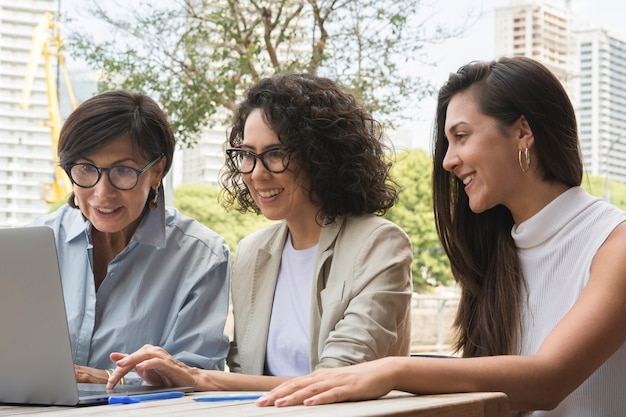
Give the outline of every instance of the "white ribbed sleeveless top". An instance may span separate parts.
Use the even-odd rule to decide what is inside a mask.
[[[522,310],[522,354],[534,354],[547,336],[575,303],[588,282],[591,262],[598,249],[617,225],[626,220],[626,213],[598,198],[591,196],[582,187],[573,187],[561,195],[530,219],[513,228],[512,235],[517,247],[528,288],[528,303]],[[626,343],[554,410],[529,414],[535,417],[626,417]],[[626,253],[622,261],[626,261]]]

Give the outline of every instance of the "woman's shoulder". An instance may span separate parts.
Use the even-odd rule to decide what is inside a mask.
[[[26,226],[39,226],[43,225],[48,226],[56,230],[63,228],[68,228],[75,224],[79,224],[83,226],[85,221],[79,209],[73,208],[66,204],[54,211],[36,218]]]
[[[254,247],[263,245],[272,241],[277,237],[281,236],[288,231],[285,222],[279,222],[262,228],[251,233],[246,236],[239,241],[239,246],[252,246]]]
[[[584,208],[580,210],[580,214],[576,216],[575,221],[580,223],[585,226],[589,233],[603,235],[607,235],[621,223],[626,221],[626,212],[612,204],[600,198],[592,196],[587,196],[587,204]]]
[[[199,221],[180,212],[176,209],[172,207],[167,207],[165,215],[165,221],[167,234],[175,234],[177,239],[192,239],[201,241],[207,244],[225,245],[226,243],[225,239],[220,235],[209,227],[199,222]]]
[[[363,214],[365,215],[351,216],[347,216],[343,219],[343,223],[342,227],[348,232],[352,232],[362,234],[369,234],[375,231],[380,231],[386,233],[398,233],[406,235],[406,234],[402,228],[392,221],[380,216],[372,214]]]
[[[409,250],[411,246],[410,239],[405,231],[390,220],[374,215],[366,214],[368,215],[348,216],[340,218],[333,224],[326,227],[320,238],[320,244],[322,247],[335,246],[335,248],[348,246],[351,250],[358,251],[376,245],[380,242],[385,241],[388,246],[392,246],[397,249],[402,248]]]

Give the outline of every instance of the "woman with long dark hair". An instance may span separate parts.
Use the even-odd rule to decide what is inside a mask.
[[[529,58],[517,57],[468,64],[452,74],[439,92],[434,142],[433,196],[437,230],[462,292],[456,323],[458,334],[456,345],[462,358],[387,358],[336,370],[321,370],[278,387],[257,402],[261,405],[321,404],[338,401],[375,398],[395,389],[419,393],[502,391],[509,396],[511,410],[530,411],[532,416],[589,417],[623,416],[626,409],[626,327],[623,322],[626,315],[626,213],[580,188],[583,172],[574,110],[559,80],[545,66]]]

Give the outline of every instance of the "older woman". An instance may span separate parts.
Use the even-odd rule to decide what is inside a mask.
[[[208,369],[222,369],[228,348],[228,338],[223,331],[228,309],[228,281],[230,256],[227,244],[220,236],[197,222],[164,205],[162,179],[171,167],[175,141],[166,116],[156,103],[146,95],[124,91],[109,91],[86,100],[66,120],[61,130],[58,151],[61,165],[72,180],[74,190],[67,204],[51,214],[36,220],[34,224],[50,226],[55,231],[77,381],[82,382],[105,383],[113,367],[108,355],[113,351],[133,351],[146,344],[157,344],[165,347],[180,360],[192,366]]]

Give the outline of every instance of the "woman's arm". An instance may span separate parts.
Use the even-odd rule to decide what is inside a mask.
[[[170,386],[193,386],[196,391],[267,391],[276,387],[290,378],[282,377],[255,375],[250,375],[203,369],[191,367],[176,359],[162,348],[150,345],[146,345],[132,354],[112,353],[110,358],[117,366],[109,378],[107,384],[108,389],[113,388],[123,376],[134,369],[140,377],[150,385]]]
[[[392,355],[408,355],[410,348],[410,322],[412,287],[411,273],[412,251],[408,236],[395,224],[377,219],[373,225],[370,217],[363,221],[359,217],[351,219],[335,244],[333,260],[326,286],[319,296],[321,312],[319,334],[312,342],[320,342],[318,369],[349,365]]]
[[[108,377],[108,373],[104,370],[94,368],[85,366],[78,365],[74,365],[75,374],[76,382],[81,383],[92,383],[103,384],[107,382]]]
[[[257,404],[283,406],[303,403],[309,405],[351,400],[375,398],[395,389],[421,394],[436,393],[483,391],[501,391],[508,395],[512,409],[525,410],[552,409],[583,382],[626,342],[626,326],[622,325],[626,313],[626,263],[622,261],[626,249],[626,223],[622,223],[612,233],[596,254],[591,267],[590,278],[578,301],[544,341],[536,355],[523,356],[501,356],[463,359],[401,358],[387,358],[363,364],[330,370],[319,370],[308,376],[293,379],[277,388],[258,400]]]

